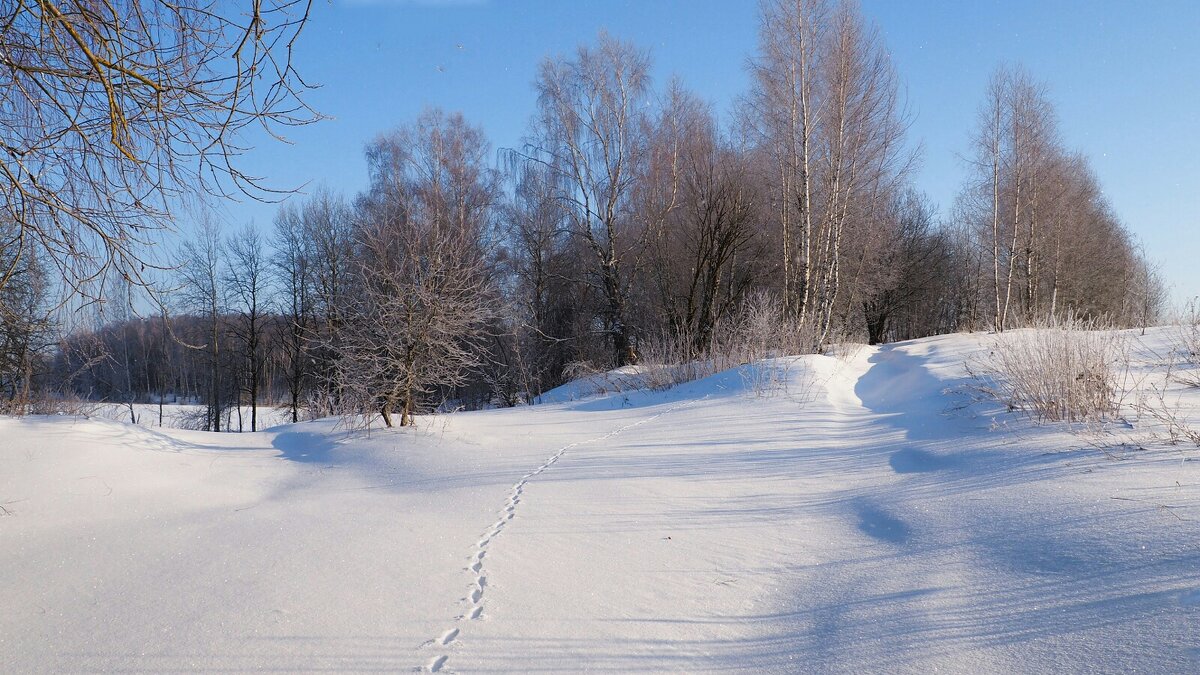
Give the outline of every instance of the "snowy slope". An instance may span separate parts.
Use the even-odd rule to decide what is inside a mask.
[[[787,366],[787,386],[764,397],[746,372],[725,373],[661,393],[626,392],[530,407],[441,416],[412,429],[350,435],[322,421],[239,435],[144,429],[115,422],[50,419],[0,419],[0,557],[0,670],[7,672],[70,670],[203,670],[520,672],[605,671],[1184,672],[1200,669],[1200,503],[1194,454],[1167,447],[1110,457],[1060,427],[1042,427],[962,396],[963,360],[989,343],[987,336],[948,336],[861,350],[843,359],[804,356]]]

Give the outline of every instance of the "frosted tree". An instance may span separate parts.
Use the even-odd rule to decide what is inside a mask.
[[[431,109],[412,125],[376,139],[367,149],[372,186],[360,199],[355,230],[354,293],[348,297],[346,322],[341,332],[339,379],[349,412],[380,415],[385,425],[393,426],[393,415],[398,413],[400,426],[411,424],[417,410],[436,402],[434,396],[464,383],[468,372],[479,365],[479,341],[496,305],[486,251],[498,194],[498,177],[487,165],[489,146],[480,130],[469,125],[460,115],[447,115]]]

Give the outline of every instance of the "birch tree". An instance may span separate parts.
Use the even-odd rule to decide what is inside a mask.
[[[646,154],[645,113],[649,105],[649,57],[632,45],[601,33],[595,46],[580,46],[572,58],[554,58],[543,61],[535,85],[538,101],[527,157],[552,171],[557,205],[562,209],[571,234],[582,242],[591,259],[585,278],[604,297],[603,328],[610,340],[613,360],[618,366],[636,362],[635,331],[629,320],[629,287],[632,276],[626,268],[641,243],[632,225],[631,190]]]
[[[811,329],[819,341],[826,340],[835,321],[835,310],[842,301],[844,249],[848,228],[866,228],[893,197],[914,157],[902,147],[907,123],[899,95],[898,79],[877,28],[867,23],[855,5],[821,0],[765,0],[760,6],[761,21],[759,55],[752,63],[754,86],[744,113],[773,161],[772,186],[780,236],[782,289],[785,311]]]
[[[1132,310],[1140,303],[1130,295],[1137,295],[1151,277],[1126,228],[1117,220],[1085,158],[1064,148],[1058,130],[1057,118],[1045,87],[1019,67],[1001,67],[992,74],[972,142],[971,175],[960,199],[959,218],[967,224],[987,262],[991,326],[1000,332],[1022,321],[1053,321],[1067,313],[1089,317],[1104,316],[1122,323],[1135,323],[1149,311]]]
[[[780,238],[783,304],[787,313],[802,320],[808,318],[813,268],[811,263],[814,250],[813,207],[816,136],[822,110],[822,92],[818,83],[819,64],[830,11],[827,0],[763,0],[760,4],[759,54],[751,66],[754,82],[746,115],[750,124],[756,128],[775,165],[772,173]]]
[[[883,211],[902,188],[902,183],[916,156],[902,146],[908,122],[900,100],[898,79],[877,28],[867,23],[856,6],[843,2],[832,13],[821,72],[824,104],[819,127],[822,213],[816,239],[816,261],[819,265],[811,280],[818,340],[825,343],[834,324],[835,310],[846,282],[842,277],[847,231],[857,226],[861,236],[869,236],[869,229],[876,226]]]

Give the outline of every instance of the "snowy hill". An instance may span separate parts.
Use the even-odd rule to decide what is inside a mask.
[[[604,671],[1182,672],[1200,668],[1200,503],[1195,452],[1163,447],[1113,455],[1059,426],[1041,426],[964,395],[964,360],[988,345],[989,336],[956,335],[863,349],[841,359],[812,355],[773,365],[787,380],[766,393],[743,368],[662,392],[563,393],[544,405],[431,417],[412,429],[349,434],[326,420],[238,435],[148,429],[111,421],[48,418],[0,419],[0,671],[201,670],[521,672]],[[1153,334],[1142,349],[1162,351]]]

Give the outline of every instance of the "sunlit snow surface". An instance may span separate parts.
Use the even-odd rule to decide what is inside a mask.
[[[1159,445],[1135,450],[1142,425],[1097,437],[1074,435],[972,399],[962,363],[995,338],[961,334],[776,363],[787,384],[763,396],[752,369],[730,372],[661,393],[560,391],[545,405],[425,418],[413,429],[349,433],[324,420],[251,434],[211,434],[62,418],[0,419],[0,671],[353,671],[530,672],[763,671],[786,672],[1179,672],[1200,670],[1200,450]],[[1139,348],[1140,358],[1167,351],[1168,330],[1158,329]],[[1200,393],[1183,391],[1181,401],[1199,423]]]

